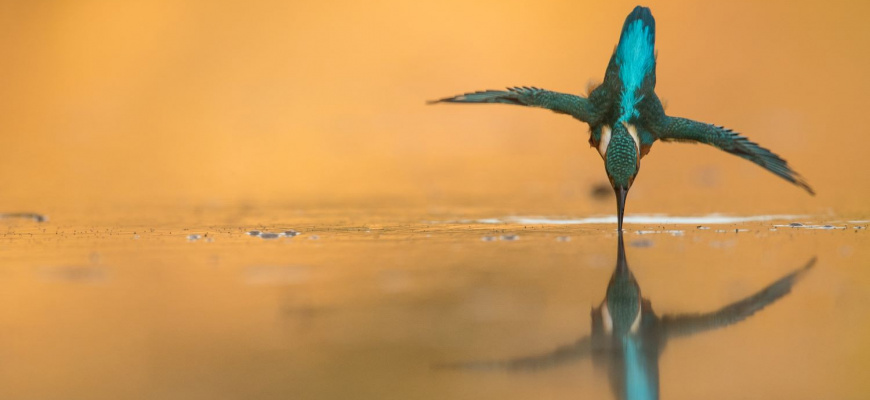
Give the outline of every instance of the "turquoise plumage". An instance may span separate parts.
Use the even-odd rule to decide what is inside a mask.
[[[667,116],[655,91],[656,80],[655,21],[648,8],[637,6],[625,20],[618,44],[607,66],[603,83],[589,93],[588,97],[560,93],[533,87],[512,87],[504,91],[490,90],[471,93],[436,100],[429,103],[500,103],[543,108],[567,115],[590,125],[590,145],[598,149],[605,163],[605,171],[617,196],[618,229],[621,233],[626,195],[640,169],[640,159],[646,155],[655,141],[682,141],[708,144],[748,160],[813,194],[813,190],[802,177],[791,168],[785,160],[769,150],[728,129],[687,119]]]
[[[654,312],[650,301],[641,296],[641,289],[630,269],[626,258],[623,237],[618,235],[617,262],[607,287],[605,299],[591,313],[592,323],[591,334],[549,352],[498,361],[465,362],[440,365],[445,368],[475,370],[537,371],[591,358],[594,365],[604,367],[608,372],[612,388],[618,399],[659,399],[659,356],[670,340],[730,326],[746,319],[789,294],[794,286],[816,263],[815,257],[803,266],[789,273],[753,294],[712,312],[668,315],[659,316]]]

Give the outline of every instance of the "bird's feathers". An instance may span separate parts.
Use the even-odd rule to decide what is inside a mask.
[[[811,194],[815,194],[813,190],[799,174],[790,168],[787,162],[771,151],[762,147],[737,133],[723,127],[682,118],[668,117],[658,131],[658,138],[665,141],[674,141],[697,142],[708,144],[748,160],[766,169],[780,177],[804,189]]]
[[[569,115],[590,125],[590,145],[597,148],[605,159],[605,168],[612,179],[612,172],[623,172],[607,166],[607,158],[611,156],[608,147],[613,145],[614,135],[605,135],[623,123],[629,123],[636,128],[636,158],[646,156],[655,140],[697,142],[709,144],[728,152],[749,160],[813,194],[814,192],[803,178],[788,166],[787,162],[775,154],[740,135],[724,128],[680,118],[667,117],[655,91],[656,78],[655,21],[649,9],[638,5],[625,19],[618,44],[609,62],[602,85],[592,89],[587,97],[554,92],[533,87],[511,87],[506,90],[486,90],[435,100],[428,103],[500,103],[543,108]],[[631,175],[632,181],[637,169]]]
[[[627,120],[638,115],[637,104],[643,99],[643,95],[638,92],[647,77],[654,73],[655,61],[655,22],[649,9],[638,5],[625,21],[616,52],[616,63],[619,69],[619,78],[622,84],[620,107],[620,120]]]
[[[533,87],[509,87],[506,91],[494,90],[478,91],[428,102],[431,104],[438,103],[495,103],[510,104],[544,108],[559,113],[568,114],[581,121],[586,122],[591,121],[595,113],[595,108],[586,98],[570,94],[560,93]]]

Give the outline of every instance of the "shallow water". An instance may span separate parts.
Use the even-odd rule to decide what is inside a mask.
[[[534,369],[440,369],[437,365],[541,355],[591,334],[590,308],[600,306],[617,259],[617,237],[612,224],[511,223],[525,217],[413,213],[380,216],[376,213],[284,212],[212,209],[170,212],[155,219],[106,215],[51,215],[47,222],[16,218],[0,220],[0,397],[21,399],[118,398],[204,399],[269,398],[317,399],[496,398],[615,398],[619,391],[613,384],[614,364],[588,357]],[[750,296],[816,258],[818,262],[785,294],[751,317],[729,326],[667,341],[655,363],[661,398],[864,398],[870,389],[865,370],[870,363],[870,247],[865,222],[805,216],[794,219],[717,224],[630,223],[625,237],[628,262],[643,294],[658,315],[710,312]],[[844,229],[807,229],[826,224]]]

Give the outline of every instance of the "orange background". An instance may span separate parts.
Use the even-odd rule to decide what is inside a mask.
[[[587,126],[561,115],[509,106],[426,106],[425,100],[481,89],[527,84],[570,93],[584,93],[588,80],[600,80],[632,2],[528,1],[231,2],[211,1],[4,1],[0,5],[0,208],[10,211],[148,204],[286,204],[302,206],[495,207],[516,212],[558,214],[613,213],[613,203],[590,201],[590,185],[606,181],[599,155],[587,145]],[[647,2],[657,20],[658,93],[667,103],[667,113],[728,126],[782,155],[815,186],[815,198],[747,162],[705,146],[657,144],[645,160],[629,201],[629,212],[708,213],[802,212],[865,215],[870,193],[866,107],[870,84],[870,27],[865,22],[870,2],[772,2],[736,1],[717,5],[710,2]]]

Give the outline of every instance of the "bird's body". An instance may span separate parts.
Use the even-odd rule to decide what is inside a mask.
[[[605,297],[599,305],[591,310],[591,332],[571,343],[558,347],[551,351],[498,361],[479,361],[444,364],[440,366],[457,369],[525,371],[542,370],[591,358],[594,365],[607,370],[612,390],[618,399],[659,399],[659,359],[670,340],[724,328],[741,322],[788,295],[794,286],[815,264],[816,258],[809,260],[804,266],[794,270],[749,296],[710,312],[659,315],[655,312],[649,299],[643,297],[640,285],[631,271],[626,256],[623,236],[618,234],[617,262],[607,286]]]
[[[605,163],[605,170],[617,196],[619,229],[621,233],[625,198],[639,170],[641,158],[648,154],[655,140],[682,141],[708,144],[751,161],[813,194],[812,190],[799,174],[793,171],[783,159],[768,150],[725,128],[691,120],[666,115],[655,90],[656,78],[655,21],[649,9],[638,5],[625,20],[618,44],[607,66],[603,83],[589,93],[588,97],[555,92],[533,87],[513,87],[503,91],[487,90],[442,99],[434,102],[467,103],[501,103],[546,108],[558,113],[567,114],[590,125],[590,145],[598,150]]]

